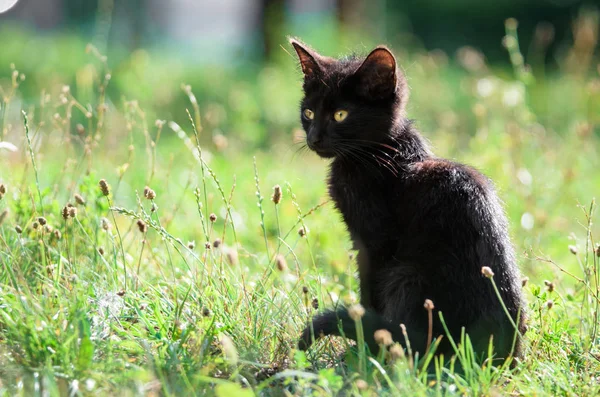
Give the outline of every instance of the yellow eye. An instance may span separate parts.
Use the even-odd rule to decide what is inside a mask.
[[[309,109],[305,109],[303,113],[306,118],[310,120],[314,119],[314,115],[313,111]]]
[[[348,111],[344,110],[339,110],[334,113],[334,119],[338,122],[342,122],[348,115]]]

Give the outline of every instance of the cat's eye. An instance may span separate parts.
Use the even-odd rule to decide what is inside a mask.
[[[346,119],[346,118],[348,115],[348,111],[344,110],[338,110],[334,113],[334,117],[335,121],[340,122],[341,122]]]
[[[314,118],[314,112],[312,110],[308,109],[304,109],[303,113],[306,118],[310,120],[313,120]]]

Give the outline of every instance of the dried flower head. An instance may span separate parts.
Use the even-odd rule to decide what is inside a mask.
[[[298,230],[298,234],[301,238],[302,237],[306,236],[306,231],[304,227],[300,227]]]
[[[481,268],[481,272],[484,276],[488,278],[492,278],[494,275],[494,273],[490,267],[485,266]]]
[[[433,310],[434,309],[434,305],[432,301],[430,299],[426,299],[424,303],[424,308],[429,311]]]
[[[59,229],[55,229],[54,231],[54,235],[57,240],[60,240],[62,237],[62,235]]]
[[[65,220],[69,218],[69,209],[70,207],[68,205],[64,207],[63,208],[61,212],[62,216]]]
[[[544,284],[546,287],[548,292],[553,292],[555,287],[554,283],[548,280],[544,280]]]
[[[389,351],[393,360],[396,360],[404,357],[405,355],[404,350],[400,344],[396,343],[390,347]]]
[[[121,297],[125,295],[125,290],[121,289],[122,290],[119,290],[116,294]]]
[[[136,223],[140,232],[142,233],[146,233],[147,231],[147,226],[145,222],[143,220],[139,219]]]
[[[571,253],[571,254],[576,255],[578,252],[578,248],[574,245],[569,245],[568,248]]]
[[[46,225],[47,223],[47,222],[46,218],[42,217],[38,217],[38,223],[42,226]]]
[[[210,223],[211,222],[213,223],[216,222],[217,218],[216,214],[212,213],[209,216]]]
[[[348,313],[352,320],[354,321],[358,321],[364,316],[365,312],[365,311],[364,307],[360,304],[352,304],[348,309]]]
[[[545,307],[549,310],[552,309],[552,308],[554,304],[553,300],[549,300],[545,303]]]
[[[238,354],[234,344],[231,338],[224,334],[221,338],[220,343],[222,347],[223,352],[228,362],[232,365],[236,365],[238,360]]]
[[[596,248],[595,252],[597,257],[600,257],[600,243]]]
[[[75,218],[77,215],[77,208],[75,207],[69,207],[68,212],[69,210],[69,215],[71,218]]]
[[[210,242],[205,242],[205,248],[206,250],[210,250],[212,245],[211,244]]]
[[[22,234],[22,230],[23,231],[21,227],[19,225],[15,225],[15,230],[17,234]]]
[[[104,251],[103,247],[99,247],[98,250],[99,254],[102,256],[104,256],[105,251]]]
[[[202,315],[205,317],[209,317],[211,314],[211,312],[209,308],[207,307],[203,307],[202,311]]]
[[[100,219],[100,223],[101,227],[104,231],[108,231],[110,230],[112,225],[108,219],[104,217],[103,217]]]
[[[3,197],[6,193],[6,186],[4,184],[0,184],[0,199],[4,198]]]
[[[216,238],[213,243],[213,247],[215,248],[219,248],[220,247],[222,242],[221,243],[221,239],[217,238]]]
[[[50,224],[46,224],[44,227],[44,231],[48,233],[52,233],[54,229],[53,228]]]
[[[306,294],[310,291],[309,290],[307,286],[303,286],[302,288],[302,292],[305,294]]]
[[[529,278],[528,277],[524,277],[522,280],[522,287],[525,287],[527,284],[529,280]]]
[[[103,195],[107,197],[110,193],[110,189],[108,184],[106,180],[105,179],[101,179],[99,182],[99,186]]]
[[[195,247],[195,242],[193,241],[191,241],[187,243],[187,247],[191,250],[193,250]]]
[[[275,204],[279,204],[282,198],[282,190],[280,186],[281,185],[275,185],[273,188],[273,193],[271,197],[271,199],[274,203]]]
[[[144,189],[143,193],[145,198],[149,200],[153,200],[156,198],[156,194],[154,190],[147,186]]]
[[[230,265],[237,265],[239,262],[238,254],[236,249],[234,248],[229,248],[226,252],[226,257]]]
[[[4,209],[0,214],[0,225],[4,222],[7,217],[9,213],[9,211],[8,209]]]
[[[318,298],[313,298],[312,302],[311,303],[311,307],[312,305],[313,309],[318,310],[319,306],[319,303]]]
[[[278,254],[275,259],[277,269],[282,272],[287,270],[287,263],[284,256],[280,254]]]
[[[374,339],[375,341],[378,345],[389,346],[393,344],[393,341],[391,333],[387,330],[385,329],[381,329],[374,332]]]
[[[364,391],[368,390],[368,383],[365,381],[361,379],[357,379],[355,383],[356,386],[359,391]]]
[[[85,199],[79,194],[75,194],[74,197],[76,203],[82,206],[86,205],[85,204]]]

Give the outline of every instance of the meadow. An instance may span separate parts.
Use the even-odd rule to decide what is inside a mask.
[[[452,361],[380,351],[371,356],[341,338],[323,340],[306,354],[295,350],[296,339],[309,318],[323,308],[358,302],[356,266],[349,235],[326,193],[327,162],[302,149],[298,104],[301,93],[301,76],[295,58],[285,51],[269,64],[239,68],[193,67],[146,50],[107,55],[73,35],[38,37],[18,29],[1,31],[0,71],[0,395],[214,395],[218,396],[285,395],[542,395],[591,396],[600,394],[600,253],[597,203],[600,181],[600,66],[596,53],[598,34],[597,20],[583,18],[574,31],[573,43],[556,55],[556,67],[544,67],[545,36],[540,35],[526,52],[519,48],[516,22],[509,19],[504,43],[512,68],[492,67],[476,49],[465,47],[453,54],[392,46],[412,89],[407,112],[431,143],[436,154],[475,166],[494,180],[504,201],[530,312],[524,357],[511,368],[474,363],[466,340],[459,341],[454,363],[460,362],[463,372],[456,372]],[[344,52],[349,43],[329,44],[332,55]],[[430,362],[435,371],[422,370]]]

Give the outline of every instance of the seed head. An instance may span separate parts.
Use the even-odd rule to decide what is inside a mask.
[[[205,317],[209,317],[211,314],[211,312],[209,308],[207,307],[203,307],[202,311],[202,315]]]
[[[99,254],[102,256],[104,256],[105,251],[104,251],[103,247],[99,247],[98,250]]]
[[[220,341],[225,357],[231,365],[236,365],[238,360],[238,354],[234,344],[231,338],[227,335],[223,335]]]
[[[6,192],[6,186],[4,184],[0,184],[0,199],[4,198],[3,197]]]
[[[355,383],[356,386],[359,391],[366,391],[368,388],[368,383],[365,381],[361,379],[357,379]]]
[[[318,310],[319,306],[319,303],[318,298],[313,298],[312,302],[311,303],[311,307],[312,305],[313,309]]]
[[[75,207],[69,207],[68,212],[69,210],[69,215],[71,218],[75,218],[77,215],[77,208]]]
[[[76,129],[78,133],[78,134],[83,135],[85,134],[85,128],[82,124],[78,124],[76,125]]]
[[[139,219],[137,222],[137,224],[138,228],[141,233],[146,233],[147,231],[147,226],[145,222],[143,220]]]
[[[17,233],[18,234],[22,234],[22,230],[23,231],[22,229],[19,225],[15,225],[15,230]]]
[[[60,240],[62,237],[62,235],[59,229],[55,229],[54,231],[54,235],[57,240]]]
[[[99,184],[101,191],[104,196],[108,196],[110,192],[109,186],[106,180],[105,179],[101,179],[99,182]]]
[[[42,217],[38,217],[38,221],[41,226],[43,226],[47,224],[47,222],[46,218]]]
[[[387,330],[385,329],[381,329],[376,331],[375,330],[374,337],[375,341],[378,345],[389,346],[393,344],[393,341],[391,333]]]
[[[548,291],[549,292],[553,292],[555,287],[554,283],[548,280],[544,280],[544,283]]]
[[[121,297],[125,295],[125,291],[123,290],[119,290],[116,294]]]
[[[271,199],[274,203],[275,204],[279,204],[282,198],[282,190],[280,186],[281,185],[275,185],[273,188],[273,193],[271,197]]]
[[[111,224],[107,218],[103,217],[100,220],[100,224],[102,229],[105,231],[109,231],[111,228]]]
[[[40,224],[36,221],[35,220],[32,224],[32,228],[34,229],[38,229],[39,225]]]
[[[62,216],[66,221],[69,217],[69,209],[70,207],[68,205],[63,208],[61,214],[62,212]]]
[[[226,253],[226,257],[229,263],[234,266],[238,264],[239,262],[237,250],[234,248],[229,248]]]
[[[212,213],[209,216],[210,223],[211,222],[213,223],[216,222],[217,218],[216,214]]]
[[[597,257],[600,257],[600,243],[596,248],[595,252]]]
[[[82,206],[86,205],[85,204],[85,201],[83,197],[79,194],[75,194],[74,197],[76,203]]]
[[[574,255],[576,255],[578,252],[578,248],[574,245],[569,245],[568,247],[570,252]]]
[[[392,345],[389,350],[393,360],[396,360],[404,357],[404,350],[400,344],[396,343],[397,344]]]
[[[44,227],[44,231],[48,233],[52,233],[54,229],[53,228],[50,224],[46,224]]]
[[[298,234],[301,238],[302,237],[306,236],[306,229],[304,227],[300,227],[298,230]]]
[[[552,309],[554,303],[553,300],[549,300],[545,303],[545,307],[549,310]]]
[[[191,241],[187,243],[187,247],[191,250],[193,250],[195,247],[195,242],[193,241]]]
[[[426,299],[424,303],[424,308],[428,311],[430,311],[434,309],[434,305],[432,301],[430,299]]]
[[[481,272],[484,276],[488,278],[492,278],[494,275],[494,273],[490,267],[485,266],[481,268]]]
[[[529,280],[529,278],[528,277],[524,277],[522,280],[522,287],[525,287],[527,284]]]
[[[363,306],[359,304],[352,304],[348,309],[348,313],[352,320],[356,322],[360,320],[364,315],[365,314],[365,310]]]
[[[280,254],[278,254],[275,259],[276,265],[278,270],[282,272],[287,270],[287,263],[284,256]]]
[[[206,250],[210,250],[211,248],[211,243],[209,242],[205,242],[205,248]]]
[[[305,294],[306,294],[310,291],[309,290],[307,286],[303,286],[302,288],[302,292]]]
[[[148,199],[149,200],[154,200],[156,197],[156,193],[150,187],[146,186],[144,189],[143,194],[144,192],[144,197]]]
[[[217,238],[216,238],[213,243],[213,247],[215,248],[219,248],[220,247],[222,242],[221,243],[221,239]]]

